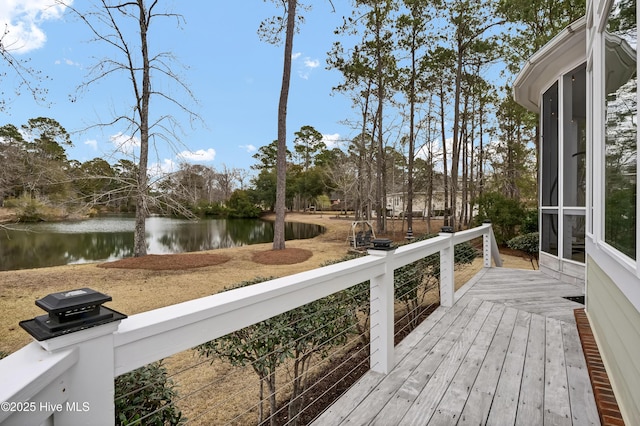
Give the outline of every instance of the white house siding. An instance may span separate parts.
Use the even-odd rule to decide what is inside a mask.
[[[640,313],[621,291],[615,283],[599,266],[589,255],[587,261],[587,297],[588,309],[587,314],[619,405],[626,424],[631,425],[640,425]]]

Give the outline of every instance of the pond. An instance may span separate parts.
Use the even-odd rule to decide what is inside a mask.
[[[133,256],[134,218],[130,216],[110,216],[71,222],[44,223],[11,225],[12,230],[0,230],[0,270],[10,270],[35,268],[82,263],[110,261]],[[273,222],[254,219],[207,219],[194,221],[162,217],[149,217],[146,223],[146,237],[148,254],[167,254],[199,251],[269,242],[273,241]],[[324,232],[324,227],[317,225],[290,222],[285,222],[285,240],[312,238]]]

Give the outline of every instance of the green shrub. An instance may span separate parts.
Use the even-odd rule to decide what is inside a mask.
[[[18,198],[5,199],[4,206],[15,209],[17,218],[21,222],[38,222],[46,220],[53,220],[65,217],[68,213],[64,207],[59,207],[52,205],[48,199],[35,198],[28,194],[24,194]]]
[[[539,232],[533,232],[531,233],[524,234],[513,238],[507,242],[508,247],[512,249],[522,251],[528,255],[533,267],[535,270],[534,260],[535,258],[537,264],[539,249]]]
[[[227,207],[229,208],[231,217],[242,218],[258,218],[262,210],[252,202],[247,191],[241,190],[235,190],[232,194],[227,203]]]
[[[209,216],[224,217],[228,216],[228,209],[221,204],[216,202],[206,204],[203,208],[202,212],[203,211],[205,216]]]
[[[519,201],[505,197],[500,193],[495,192],[483,194],[478,200],[478,207],[479,211],[475,221],[479,224],[486,220],[490,220],[492,224],[495,237],[498,244],[503,244],[517,235],[517,229],[522,223],[522,219],[525,215],[525,211],[522,205]]]
[[[526,234],[538,232],[538,209],[531,209],[527,210],[519,231],[522,234]]]
[[[182,414],[173,403],[178,395],[173,382],[168,376],[166,368],[162,365],[162,361],[158,361],[117,377],[115,381],[115,413],[117,425],[129,425],[133,424],[148,425],[178,425],[186,421]]]
[[[38,222],[42,220],[44,215],[43,212],[45,206],[42,203],[28,195],[23,195],[19,198],[7,199],[4,203],[6,207],[15,208],[17,216],[20,222]]]

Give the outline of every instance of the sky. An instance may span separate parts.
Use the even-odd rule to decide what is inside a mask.
[[[277,139],[277,111],[282,79],[283,45],[274,46],[258,39],[257,30],[262,20],[281,13],[271,1],[256,0],[212,1],[189,1],[167,0],[170,9],[184,17],[185,22],[178,28],[175,20],[152,21],[149,43],[153,52],[171,52],[181,65],[171,68],[191,90],[198,102],[192,102],[173,85],[162,82],[154,87],[187,104],[203,120],[192,123],[177,108],[158,102],[151,104],[152,114],[172,114],[181,124],[180,143],[173,146],[159,140],[151,150],[149,162],[167,171],[175,170],[180,162],[203,164],[220,170],[224,167],[249,169],[257,161],[252,158],[258,148]],[[74,146],[67,149],[68,158],[82,162],[100,157],[114,164],[119,158],[130,158],[138,141],[132,138],[125,125],[106,127],[90,127],[98,123],[107,122],[131,108],[133,101],[131,85],[124,74],[114,75],[78,91],[79,86],[88,80],[90,69],[105,59],[122,59],[115,50],[103,43],[93,41],[87,26],[52,0],[0,0],[0,24],[9,29],[2,42],[17,59],[29,60],[28,66],[49,76],[43,85],[48,91],[45,102],[38,103],[26,92],[9,98],[5,110],[0,112],[0,125],[13,124],[19,127],[31,118],[48,117],[57,120],[72,136]],[[329,1],[314,2],[312,10],[304,12],[305,22],[294,39],[292,72],[287,121],[288,145],[292,146],[293,134],[305,125],[310,125],[323,134],[329,148],[358,133],[340,122],[357,116],[347,96],[332,92],[332,88],[341,83],[341,74],[335,70],[327,70],[326,56],[336,38],[333,31],[350,11],[347,2],[334,2],[335,13]],[[15,76],[2,77],[2,85],[16,85]],[[87,2],[76,0],[74,6],[85,7]],[[7,65],[1,63],[0,74]]]

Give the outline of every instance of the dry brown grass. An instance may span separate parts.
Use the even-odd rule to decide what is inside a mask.
[[[213,294],[233,285],[259,276],[284,276],[316,268],[330,260],[339,259],[348,253],[347,239],[351,224],[350,220],[336,219],[334,214],[287,214],[287,220],[319,224],[326,228],[326,232],[315,238],[303,240],[287,241],[287,248],[297,248],[304,258],[310,252],[313,256],[294,264],[270,264],[256,263],[256,257],[269,256],[280,257],[272,253],[270,243],[215,250],[201,253],[209,255],[216,254],[211,259],[230,259],[225,262],[191,269],[158,270],[105,268],[95,264],[71,265],[37,269],[0,272],[0,351],[11,353],[28,343],[32,338],[17,325],[19,321],[32,318],[43,313],[35,304],[36,300],[51,293],[84,287],[88,287],[111,296],[113,300],[107,306],[130,315]],[[402,242],[407,226],[399,221],[390,221],[387,237]],[[503,255],[507,267],[531,269],[529,261],[523,258]],[[413,232],[417,236],[426,232],[426,221],[414,220]],[[199,255],[195,254],[174,255],[183,261]],[[442,225],[434,221],[431,228],[435,233]]]
[[[99,264],[97,266],[103,268],[130,269],[140,269],[160,271],[161,270],[182,270],[219,265],[230,260],[228,256],[204,253],[193,253],[191,254],[177,254],[155,255],[151,254],[143,257],[124,258],[116,261]]]
[[[260,244],[199,253],[176,255],[171,257],[155,256],[147,260],[175,266],[170,270],[157,270],[152,267],[131,269],[136,260],[125,260],[109,265],[86,264],[27,270],[0,272],[0,351],[12,353],[32,340],[17,324],[21,321],[44,313],[33,303],[50,293],[85,287],[110,295],[113,299],[108,306],[123,313],[130,315],[217,293],[230,286],[260,276],[284,276],[316,268],[328,261],[342,258],[349,250],[347,242],[351,221],[337,218],[332,214],[311,214],[288,214],[287,220],[319,224],[326,227],[325,233],[313,239],[287,241],[287,251],[279,253],[271,251],[271,244]],[[208,361],[195,368],[191,368],[175,377],[180,395],[186,395],[202,386],[209,385],[205,390],[180,402],[180,408],[190,415],[210,409],[209,413],[193,424],[209,424],[229,418],[230,413],[245,410],[256,398],[258,380],[251,369],[234,369],[234,375],[227,374],[233,368],[217,360],[211,366]],[[165,360],[170,372],[180,371],[201,361],[194,351],[186,351]],[[407,226],[399,221],[390,221],[388,233],[383,236],[402,242]],[[503,256],[506,267],[532,269],[528,259],[511,256]],[[415,220],[412,232],[417,236],[427,232],[426,221]],[[471,270],[481,268],[481,261],[476,260]],[[433,223],[432,232],[437,232],[442,224]],[[284,383],[288,374],[284,371],[280,379]],[[187,270],[178,265],[193,264]],[[461,282],[457,273],[456,287],[460,286]],[[238,424],[243,424],[248,418],[238,419]]]

